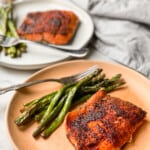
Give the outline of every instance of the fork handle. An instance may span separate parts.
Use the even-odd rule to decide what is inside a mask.
[[[18,84],[4,88],[1,88],[0,91],[0,95],[1,95],[9,91],[17,90],[22,88],[25,87],[31,86],[37,84],[45,82],[49,82],[52,81],[61,83],[61,80],[59,79],[45,79],[41,80],[33,81],[21,84]]]
[[[51,49],[55,51],[55,52],[64,53],[65,53],[69,55],[70,56],[80,58],[84,57],[89,53],[89,49],[85,48],[84,48],[77,50],[72,50],[68,49],[70,50],[60,48],[52,44],[48,44],[37,42],[27,40],[23,39],[19,39],[19,43],[20,42],[31,44],[37,44],[41,46],[54,48],[56,49]]]

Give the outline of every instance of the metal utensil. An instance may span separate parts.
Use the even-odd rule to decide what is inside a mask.
[[[53,78],[47,79],[38,80],[25,83],[21,84],[19,84],[15,85],[0,89],[0,95],[5,93],[9,91],[16,90],[21,88],[30,86],[41,83],[46,82],[54,81],[63,84],[73,83],[79,81],[89,75],[95,72],[98,68],[98,66],[96,65],[92,67],[91,67],[87,70],[83,72],[70,76],[66,77],[64,77],[57,79]]]
[[[62,52],[66,53],[71,56],[74,57],[75,57],[79,58],[84,57],[88,54],[89,50],[87,48],[83,48],[80,50],[67,50],[59,48],[56,48],[55,46],[48,44],[36,42],[31,41],[22,39],[19,39],[14,37],[10,37],[2,35],[0,35],[0,46],[5,47],[10,47],[16,45],[20,43],[35,44],[37,44],[41,46],[51,47],[55,49],[50,49],[53,50],[56,52],[59,51],[57,52]]]

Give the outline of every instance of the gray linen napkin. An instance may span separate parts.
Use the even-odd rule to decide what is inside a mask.
[[[110,58],[120,63],[128,66],[144,74],[150,78],[150,0],[94,0],[88,0],[87,3],[87,8],[86,8],[91,15],[94,21],[95,27],[95,35],[96,39],[93,43],[94,48],[101,53]],[[77,4],[80,4],[79,0]]]

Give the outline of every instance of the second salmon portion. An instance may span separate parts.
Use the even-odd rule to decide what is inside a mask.
[[[21,25],[18,30],[18,33],[22,38],[34,41],[41,42],[47,42],[53,44],[64,45],[69,43],[73,38],[79,24],[79,19],[72,11],[54,10],[50,10],[52,11],[38,12],[34,12],[27,14],[26,18],[25,19]]]
[[[119,99],[121,98],[111,97],[110,95],[106,95],[104,91],[99,91],[91,97],[85,104],[84,106],[79,109],[76,110],[69,113],[66,119],[66,123],[67,137],[77,150],[120,150],[123,145],[129,141],[133,134],[142,123],[146,115],[146,112],[142,110],[142,109],[129,102]]]

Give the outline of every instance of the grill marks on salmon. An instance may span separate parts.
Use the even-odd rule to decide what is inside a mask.
[[[79,19],[72,11],[54,10],[50,10],[52,11],[40,12],[33,12],[28,14],[18,30],[18,33],[22,38],[30,40],[39,42],[43,41],[54,44],[59,44],[61,45],[68,44],[72,39],[73,38],[79,24]]]
[[[112,97],[108,95],[105,94],[104,91],[99,91],[91,97],[83,107],[77,110],[70,112],[67,116],[66,121],[66,125],[67,137],[77,150],[120,150],[120,149],[123,145],[129,141],[133,134],[142,123],[146,115],[146,112],[140,108],[129,102],[121,100],[120,98]]]

